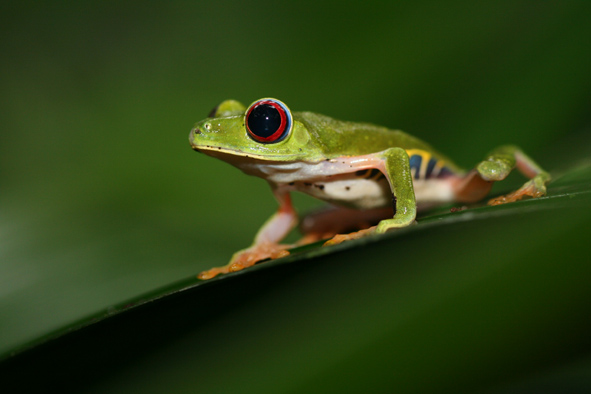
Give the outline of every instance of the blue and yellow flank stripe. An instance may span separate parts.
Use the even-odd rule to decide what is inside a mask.
[[[446,178],[454,173],[446,164],[445,160],[437,158],[427,151],[418,149],[408,149],[406,151],[409,157],[410,168],[413,174],[413,178],[416,180],[421,180],[437,178]]]

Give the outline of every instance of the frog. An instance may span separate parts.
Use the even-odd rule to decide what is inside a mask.
[[[516,145],[502,145],[492,150],[473,169],[465,170],[422,140],[402,131],[367,123],[343,121],[313,112],[292,112],[284,102],[270,97],[257,100],[247,106],[235,100],[225,100],[215,107],[207,118],[195,124],[190,132],[189,139],[192,149],[233,165],[248,175],[259,177],[267,181],[278,203],[278,209],[259,229],[251,246],[233,254],[228,264],[203,271],[197,277],[202,280],[248,268],[259,262],[288,256],[293,247],[323,241],[325,247],[356,239],[381,234],[416,224],[417,211],[445,204],[471,204],[485,199],[494,183],[505,179],[515,168],[528,179],[518,190],[488,200],[493,206],[546,195],[551,176]],[[328,208],[299,218],[290,198],[292,192],[304,193],[328,203]],[[298,224],[303,235],[295,244],[281,244],[283,240]]]

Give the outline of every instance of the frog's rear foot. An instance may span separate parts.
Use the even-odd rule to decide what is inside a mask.
[[[333,237],[329,240],[324,243],[323,246],[329,246],[339,244],[343,242],[355,239],[358,239],[371,234],[375,232],[376,226],[371,227],[347,234],[338,234]]]
[[[284,245],[272,243],[263,243],[235,253],[229,264],[221,267],[215,267],[201,272],[197,277],[198,279],[205,280],[210,279],[220,274],[224,274],[232,272],[236,272],[252,266],[261,260],[281,258],[290,254],[288,250],[292,245]]]
[[[546,195],[546,187],[544,181],[536,177],[527,182],[519,189],[511,193],[494,198],[488,201],[488,205],[494,206],[517,201],[521,200],[525,198],[537,198]]]

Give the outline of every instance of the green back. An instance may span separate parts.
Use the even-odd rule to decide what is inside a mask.
[[[293,112],[293,118],[305,125],[316,145],[320,147],[328,159],[340,156],[372,154],[393,147],[399,147],[406,150],[411,149],[419,149],[429,152],[438,159],[444,160],[453,167],[458,167],[444,155],[438,152],[429,145],[419,139],[399,130],[393,130],[372,124],[343,121],[337,120],[324,115],[310,112]]]

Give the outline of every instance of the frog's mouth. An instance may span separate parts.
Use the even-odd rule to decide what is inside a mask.
[[[269,159],[269,156],[259,155],[248,152],[245,152],[237,149],[233,149],[225,148],[217,146],[209,145],[192,145],[192,149],[196,151],[225,161],[230,163],[235,161],[250,160],[259,160],[264,161]]]
[[[225,157],[229,155],[234,156],[247,156],[246,153],[235,150],[219,147],[207,145],[203,145],[195,146],[193,144],[192,149],[198,152],[203,153],[207,155],[217,157],[221,157],[221,156]]]

